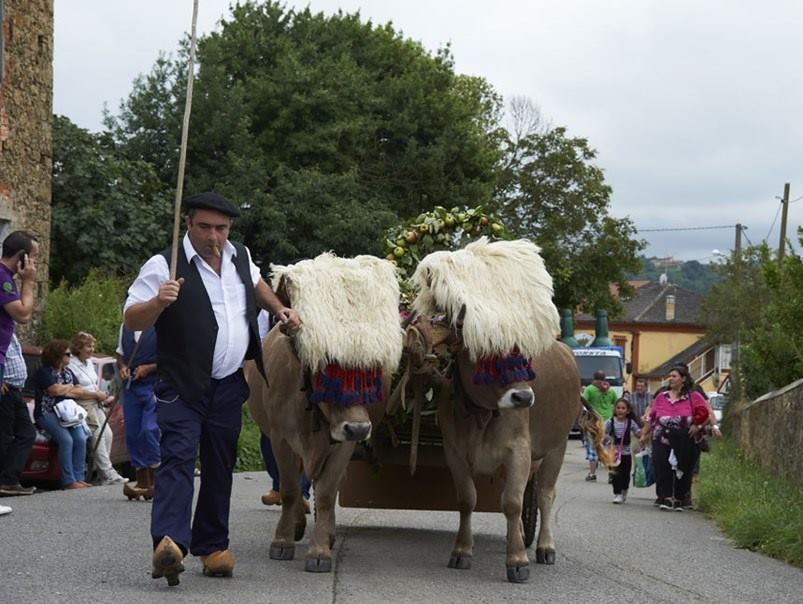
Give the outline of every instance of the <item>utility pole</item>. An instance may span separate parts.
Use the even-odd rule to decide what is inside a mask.
[[[785,252],[787,221],[790,190],[790,183],[785,183],[784,188],[784,193],[782,201],[783,206],[782,209],[782,215],[780,231],[780,240],[778,252],[778,256],[779,264],[782,264],[783,259]]]
[[[734,297],[734,305],[736,309],[736,319],[737,323],[735,340],[732,345],[731,358],[731,386],[732,394],[735,399],[741,399],[742,395],[742,386],[740,362],[741,316],[739,312],[740,304],[742,281],[742,242],[741,244],[743,226],[740,222],[735,225],[736,231],[735,236],[734,259],[733,267],[735,280],[735,285],[733,293]]]

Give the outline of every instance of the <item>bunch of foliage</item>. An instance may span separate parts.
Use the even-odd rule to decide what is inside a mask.
[[[77,286],[72,286],[64,281],[57,287],[49,292],[43,336],[45,341],[53,339],[62,339],[71,340],[79,330],[91,333],[97,340],[96,350],[100,353],[113,355],[117,347],[120,326],[122,321],[122,307],[128,281],[116,276],[105,274],[92,268],[83,282]]]
[[[703,303],[703,319],[710,335],[715,341],[739,343],[736,373],[737,398],[743,393],[750,399],[786,385],[803,377],[803,262],[798,254],[792,251],[780,263],[765,243],[747,249],[740,254],[736,254],[719,268],[723,281],[714,285]],[[803,245],[803,232],[799,228],[798,237]]]
[[[506,230],[501,221],[484,211],[482,207],[468,208],[455,206],[449,210],[441,206],[436,206],[433,210],[420,213],[417,217],[407,220],[388,229],[383,240],[383,253],[387,259],[399,268],[399,273],[403,305],[408,306],[414,298],[414,291],[408,281],[421,259],[434,251],[459,249],[472,240],[485,236],[494,239],[505,237]]]
[[[142,160],[126,158],[117,151],[108,135],[93,134],[75,125],[67,118],[56,115],[53,126],[52,229],[50,263],[50,279],[52,283],[80,283],[93,268],[108,273],[124,275],[135,273],[144,260],[167,244],[171,230],[165,226],[172,224],[172,200],[168,188],[160,181],[152,164]]]
[[[627,281],[627,275],[639,269],[638,252],[645,246],[644,242],[635,238],[636,228],[629,218],[618,219],[609,215],[611,188],[605,183],[603,171],[593,163],[596,153],[586,139],[568,137],[565,128],[513,128],[504,144],[505,159],[501,167],[493,202],[489,207],[509,225],[512,235],[529,238],[539,245],[547,267],[555,282],[555,301],[559,308],[578,308],[589,313],[597,309],[607,309],[613,318],[622,311],[619,299],[611,293],[610,284],[616,284],[621,297],[626,297],[633,292]]]
[[[282,2],[238,3],[216,31],[200,40],[188,153],[187,191],[215,189],[241,204],[244,215],[235,223],[235,232],[248,244],[258,264],[292,261],[331,249],[341,255],[378,252],[383,231],[397,221],[432,206],[432,199],[453,206],[467,199],[485,200],[490,196],[499,149],[495,135],[499,99],[483,79],[456,75],[448,46],[432,54],[388,25],[378,26],[361,21],[359,14],[326,14],[288,8]],[[171,64],[162,58],[148,77],[139,79],[118,116],[106,118],[118,148],[132,160],[142,160],[161,168],[160,179],[174,187],[175,161],[170,159],[179,136],[183,94],[182,57]]]

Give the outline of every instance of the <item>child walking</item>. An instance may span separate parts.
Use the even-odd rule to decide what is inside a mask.
[[[620,462],[610,475],[610,482],[613,488],[614,497],[612,502],[619,505],[626,501],[630,480],[630,474],[632,466],[631,435],[640,436],[639,422],[636,418],[631,405],[627,399],[621,398],[615,402],[613,417],[606,424],[605,430],[606,436],[620,451]]]

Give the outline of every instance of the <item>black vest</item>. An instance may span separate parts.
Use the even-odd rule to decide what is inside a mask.
[[[631,417],[626,417],[625,431],[622,442],[622,446],[630,446],[631,437]],[[618,446],[620,441],[615,434],[614,423],[614,417],[609,420],[610,425],[610,429],[611,437],[612,441]]]
[[[155,324],[157,337],[158,365],[159,376],[174,386],[182,399],[190,403],[200,400],[210,384],[215,343],[218,329],[213,309],[198,269],[194,263],[188,263],[182,245],[177,256],[176,279],[183,277],[184,281],[176,301],[163,310]],[[257,321],[255,293],[249,269],[248,255],[243,244],[232,242],[237,253],[232,259],[238,274],[245,287],[246,310],[249,332],[249,342],[245,359],[255,359],[257,368],[265,379]],[[170,265],[171,248],[160,253]]]

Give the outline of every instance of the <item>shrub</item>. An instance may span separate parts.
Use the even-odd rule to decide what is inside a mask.
[[[261,432],[259,428],[251,417],[247,405],[244,405],[242,412],[242,428],[238,442],[237,449],[237,458],[235,466],[235,472],[256,471],[264,471],[265,468],[260,447],[260,438]]]
[[[87,276],[83,283],[76,287],[64,282],[50,292],[48,296],[43,335],[44,341],[59,338],[70,340],[79,331],[90,332],[97,340],[97,351],[112,355],[117,347],[119,331],[122,320],[122,304],[125,298],[128,280],[121,277],[104,275],[93,269]]]

